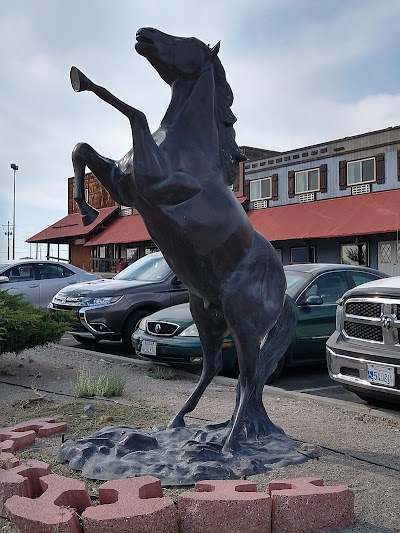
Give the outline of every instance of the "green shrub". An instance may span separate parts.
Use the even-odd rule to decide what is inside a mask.
[[[18,353],[25,349],[32,348],[45,345],[50,342],[58,342],[62,336],[71,326],[74,320],[73,314],[63,312],[48,312],[37,307],[30,303],[24,301],[22,295],[11,295],[6,291],[0,291],[0,354],[7,352],[13,352]]]

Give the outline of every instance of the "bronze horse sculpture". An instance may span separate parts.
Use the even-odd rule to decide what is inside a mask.
[[[119,204],[135,207],[141,215],[152,238],[164,255],[165,259],[190,292],[190,308],[198,330],[203,349],[203,370],[197,386],[187,401],[170,423],[169,427],[184,426],[184,415],[194,409],[207,386],[222,367],[221,344],[229,330],[236,344],[239,370],[236,405],[226,433],[223,449],[229,451],[237,448],[239,433],[267,434],[269,420],[262,406],[262,389],[266,378],[274,369],[290,343],[294,312],[285,295],[286,283],[282,265],[272,245],[253,228],[244,210],[229,188],[238,174],[239,162],[246,158],[235,142],[234,124],[236,119],[231,110],[233,95],[218,56],[219,44],[211,48],[196,38],[175,37],[152,28],[141,28],[136,35],[135,50],[147,59],[172,90],[171,101],[157,131],[151,134],[145,114],[119,100],[106,89],[95,84],[74,66],[71,70],[71,82],[75,91],[90,91],[128,117],[132,132],[133,148],[117,162],[102,156],[86,143],[79,143],[74,149],[72,157],[75,175],[75,196],[85,225],[92,223],[98,212],[85,202],[84,187],[85,166],[89,168]],[[251,407],[260,420],[256,423],[249,414]]]

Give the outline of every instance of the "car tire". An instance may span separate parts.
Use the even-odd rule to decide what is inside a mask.
[[[286,365],[286,353],[280,360],[277,365],[277,366],[270,376],[267,378],[266,383],[267,385],[272,383],[278,379],[280,377],[284,370]]]
[[[128,347],[132,348],[131,337],[133,333],[137,328],[141,320],[153,312],[148,310],[142,309],[144,310],[139,310],[132,313],[127,319],[123,327],[122,334],[122,340],[124,344]]]
[[[99,341],[99,339],[92,338],[88,338],[78,335],[72,335],[75,340],[80,343],[90,345],[94,345],[98,343]]]

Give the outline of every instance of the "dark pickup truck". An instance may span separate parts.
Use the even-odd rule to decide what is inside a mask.
[[[187,302],[189,298],[188,290],[180,281],[170,268],[160,252],[156,252],[140,259],[123,270],[112,279],[102,279],[68,286],[58,292],[48,306],[49,310],[67,310],[76,313],[77,320],[74,329],[70,332],[77,341],[88,344],[96,343],[101,340],[122,340],[126,345],[131,346],[131,336],[142,319],[156,311],[177,304]]]

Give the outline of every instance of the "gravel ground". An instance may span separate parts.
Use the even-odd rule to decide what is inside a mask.
[[[355,492],[356,521],[352,526],[340,529],[340,533],[383,533],[400,532],[400,414],[385,418],[379,411],[374,412],[362,405],[352,407],[339,401],[330,402],[321,397],[311,397],[305,394],[289,393],[266,386],[264,397],[268,413],[274,422],[283,428],[288,435],[299,441],[319,446],[319,457],[300,465],[274,469],[265,474],[250,477],[257,485],[259,490],[264,490],[272,479],[313,476],[323,477],[325,484],[346,484]],[[170,408],[172,414],[180,407],[194,386],[196,379],[186,374],[179,374],[172,380],[154,379],[148,375],[148,370],[154,366],[129,359],[103,355],[95,356],[92,352],[78,351],[57,346],[26,351],[19,355],[5,354],[0,359],[0,406],[10,406],[14,402],[34,397],[42,389],[68,395],[73,393],[72,387],[81,368],[89,369],[94,376],[106,369],[126,376],[127,382],[121,402],[128,403],[132,399],[145,400],[155,407],[161,406]],[[192,414],[196,419],[213,420],[222,420],[231,416],[235,395],[235,380],[217,377],[204,394],[199,405]],[[42,392],[56,401],[62,401],[71,398]]]

